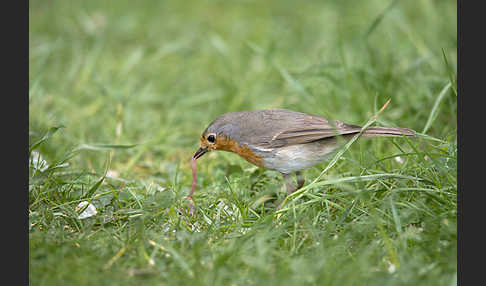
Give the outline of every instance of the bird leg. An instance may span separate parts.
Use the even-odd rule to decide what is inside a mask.
[[[284,182],[281,189],[282,191],[286,189],[289,195],[299,189],[304,185],[305,181],[300,171],[296,171],[297,182],[297,186],[293,185],[291,174],[286,174],[282,173],[283,178]],[[280,203],[278,209],[281,209],[285,200]]]
[[[297,186],[296,189],[300,189],[304,184],[305,183],[305,179],[301,173],[300,171],[296,171],[297,182]]]
[[[291,174],[286,174],[282,173],[283,180],[284,182],[282,186],[282,190],[286,189],[288,193],[289,194],[293,193],[296,189],[296,188],[292,182],[292,179]]]
[[[301,188],[304,185],[305,181],[300,171],[298,171],[296,172],[297,182],[297,186],[296,186],[293,184],[291,174],[282,174],[284,181],[284,185],[281,187],[283,188],[285,187],[288,193],[289,194],[290,194]]]

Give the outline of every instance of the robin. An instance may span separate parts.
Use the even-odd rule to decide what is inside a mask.
[[[200,147],[193,156],[193,162],[207,153],[214,150],[221,150],[235,153],[251,163],[259,167],[280,172],[283,177],[287,191],[291,193],[303,186],[304,182],[299,171],[310,168],[326,159],[344,143],[348,141],[355,135],[361,131],[361,126],[347,124],[336,120],[331,121],[322,117],[284,109],[270,109],[266,110],[255,110],[227,113],[220,116],[210,123],[200,137]],[[369,127],[360,136],[365,137],[388,137],[413,136],[415,131],[404,128],[382,127]],[[297,177],[297,186],[291,184],[291,176],[294,172]],[[192,197],[193,191],[192,189],[189,197]]]

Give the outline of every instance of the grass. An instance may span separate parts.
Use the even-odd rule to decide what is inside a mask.
[[[457,62],[456,1],[145,1],[136,5],[128,1],[85,1],[29,1],[29,281],[35,285],[456,285],[457,272],[456,79]],[[198,161],[198,188],[194,196],[197,214],[189,217],[185,197],[189,192],[192,180],[189,160],[198,147],[200,133],[219,114],[247,109],[286,108],[363,125],[390,99],[389,107],[376,119],[376,125],[408,127],[421,133],[415,138],[393,138],[359,139],[333,159],[304,172],[307,185],[295,195],[288,197],[282,210],[276,208],[286,195],[280,191],[281,177],[277,172],[256,168],[232,153],[213,152]],[[79,220],[77,205],[86,200],[96,207],[97,215]]]

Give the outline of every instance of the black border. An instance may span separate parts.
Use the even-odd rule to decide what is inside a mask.
[[[2,119],[3,132],[2,148],[4,156],[8,160],[2,160],[3,181],[9,183],[2,188],[2,233],[4,266],[2,273],[8,274],[1,279],[8,285],[10,280],[19,285],[29,285],[29,270],[28,195],[28,157],[29,139],[28,135],[29,125],[29,107],[28,103],[29,79],[28,67],[29,63],[29,16],[28,11],[29,1],[11,1],[4,3],[0,23],[2,34],[2,56],[3,60],[2,101],[3,105]]]

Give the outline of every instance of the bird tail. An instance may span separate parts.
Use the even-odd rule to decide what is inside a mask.
[[[365,130],[362,134],[362,137],[399,137],[404,135],[407,136],[414,136],[416,132],[413,130],[405,128],[383,127],[379,127],[373,126],[375,127],[370,127]]]

